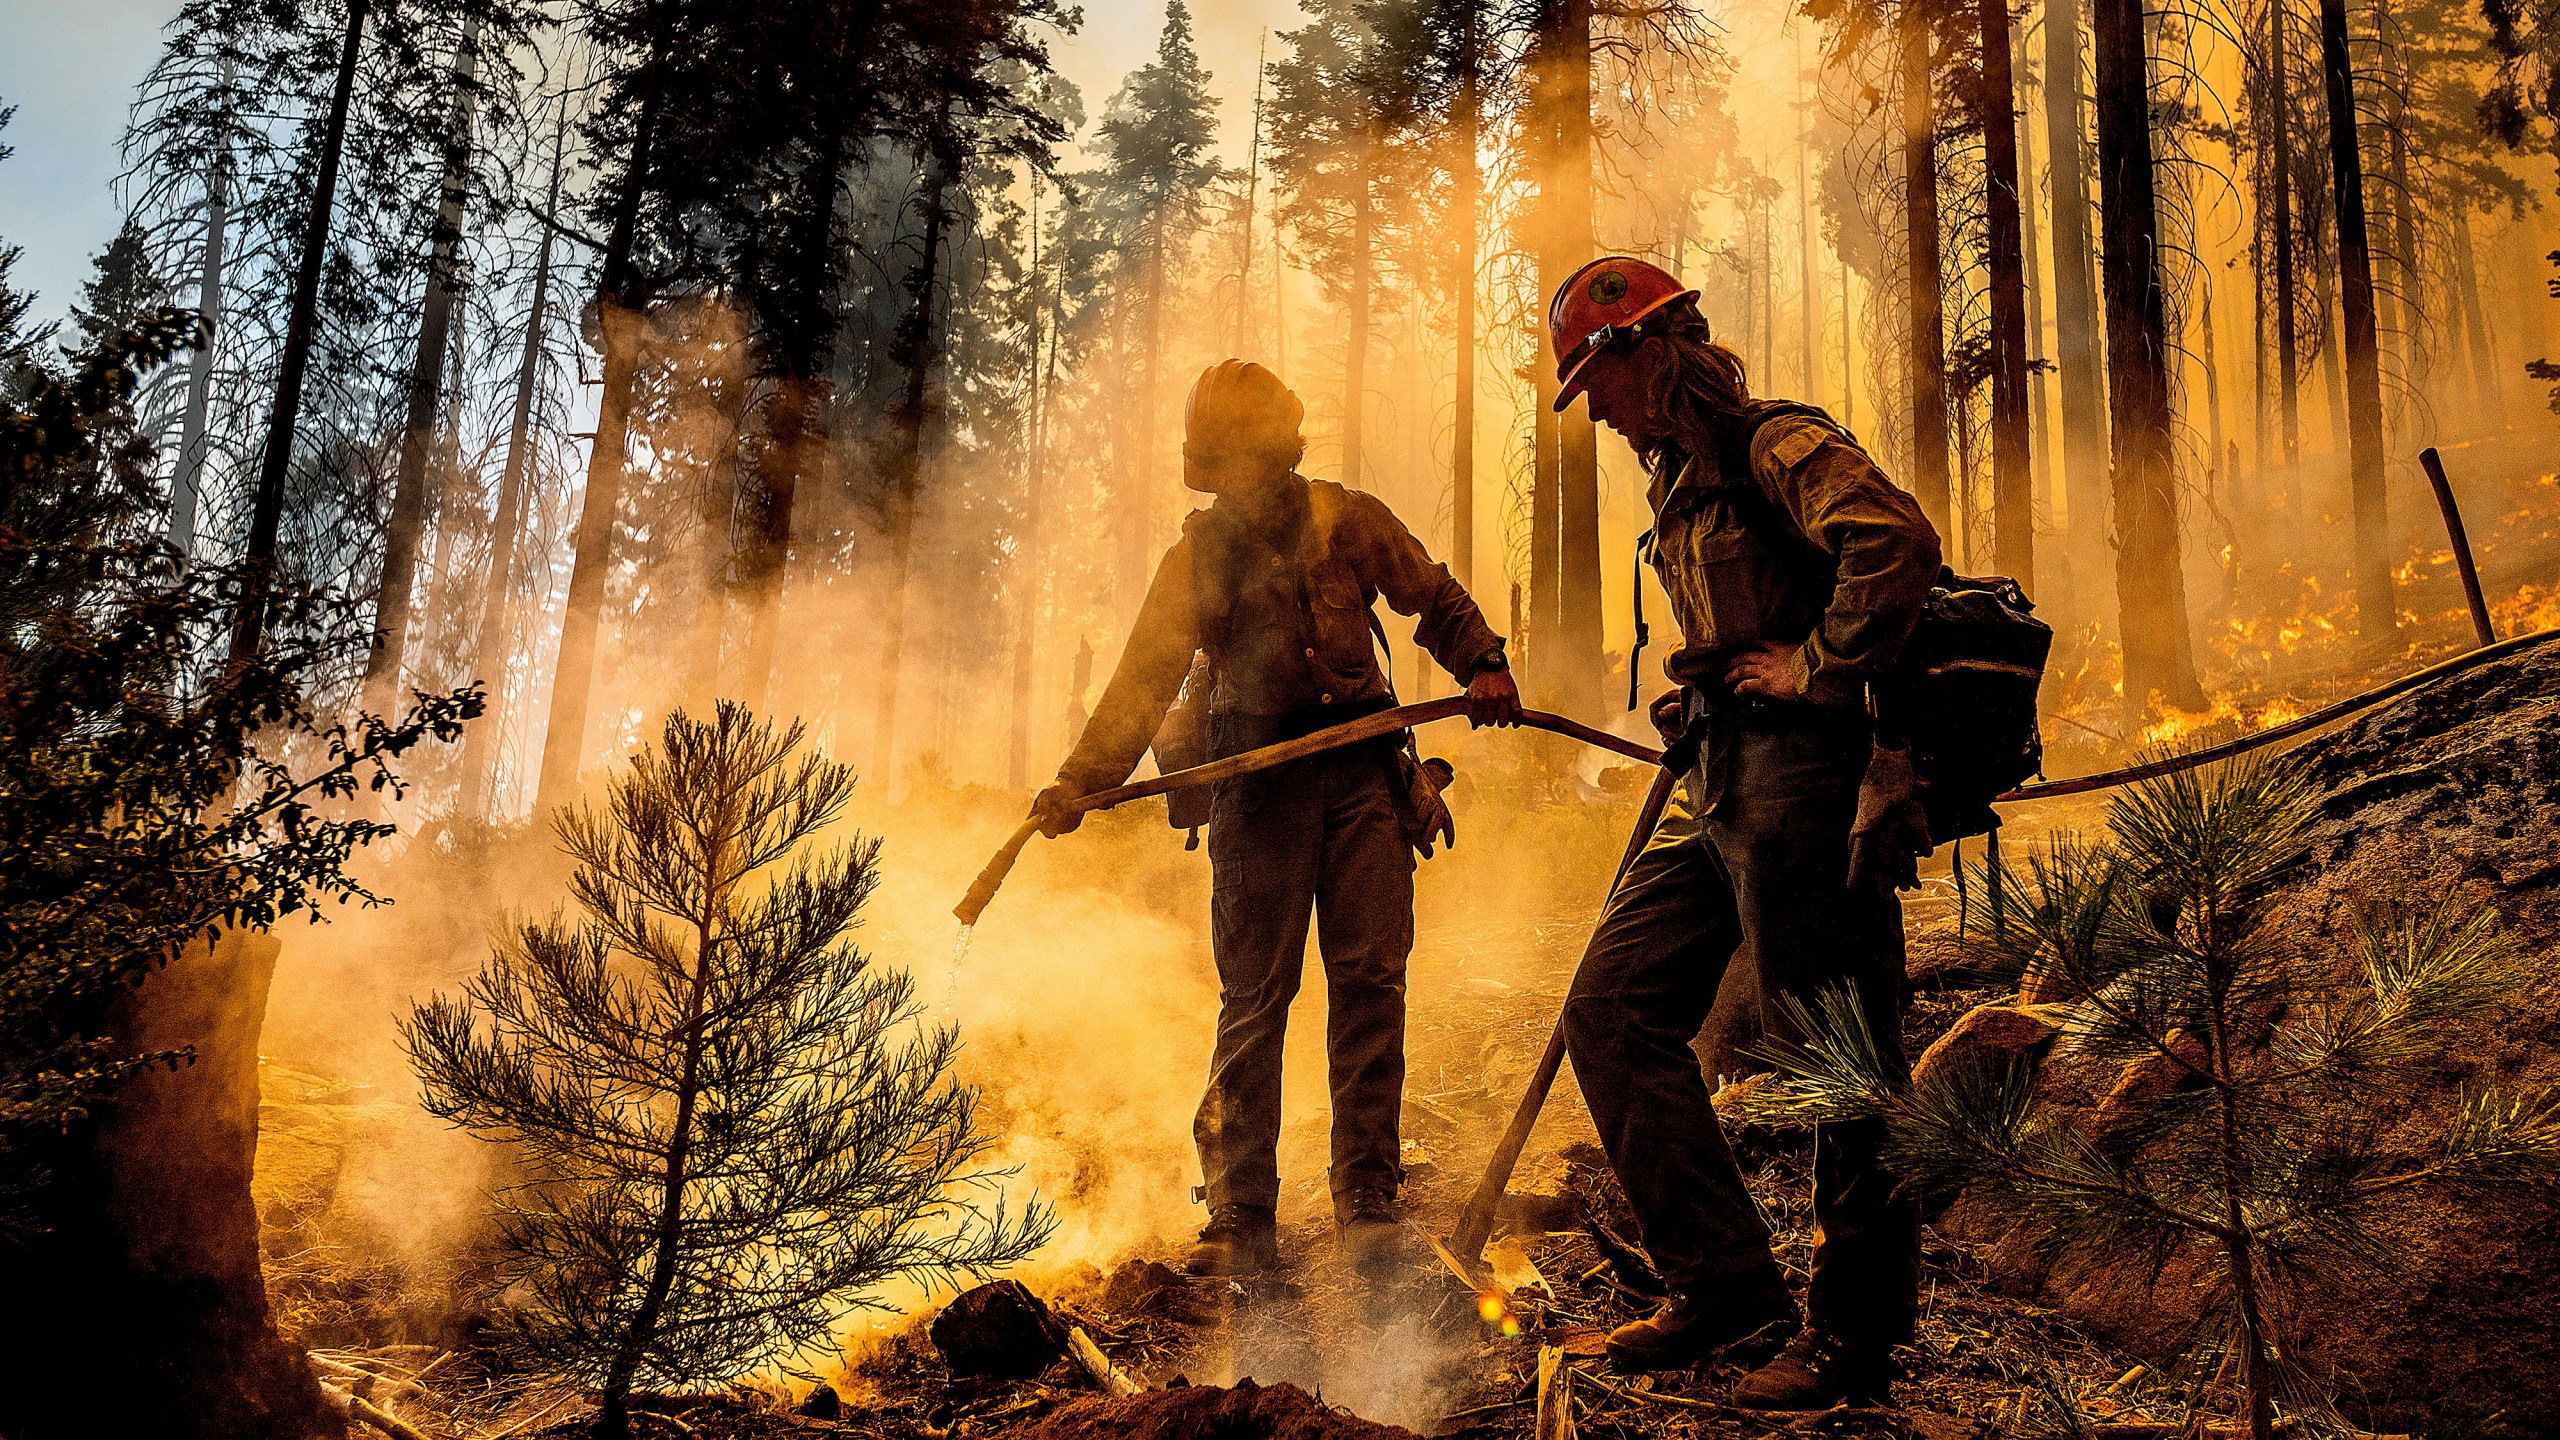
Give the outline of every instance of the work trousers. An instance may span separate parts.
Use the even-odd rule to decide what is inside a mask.
[[[1327,1042],[1332,1108],[1330,1185],[1339,1215],[1354,1190],[1398,1186],[1407,963],[1413,942],[1413,857],[1377,745],[1365,745],[1311,757],[1216,787],[1208,830],[1213,879],[1211,937],[1222,990],[1209,1081],[1193,1125],[1209,1204],[1276,1205],[1283,1049],[1289,1006],[1299,991],[1312,912],[1328,988]]]
[[[1712,717],[1702,754],[1609,904],[1589,943],[1569,995],[1564,1021],[1572,1067],[1659,1271],[1675,1289],[1702,1289],[1773,1265],[1767,1229],[1741,1178],[1710,1103],[1710,1087],[1692,1047],[1735,955],[1757,966],[1764,1034],[1779,1040],[1797,1035],[1780,1000],[1788,996],[1818,1015],[1820,992],[1853,985],[1889,1073],[1908,1074],[1898,1030],[1904,978],[1899,901],[1849,890],[1849,834],[1869,746],[1863,733],[1840,729],[1737,729]],[[1881,1121],[1819,1126],[1814,1165],[1814,1210],[1820,1232],[1806,1301],[1813,1323],[1853,1339],[1892,1344],[1908,1340],[1917,1302],[1917,1209],[1880,1165]]]

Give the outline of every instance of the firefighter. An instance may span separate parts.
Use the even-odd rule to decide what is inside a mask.
[[[1594,419],[1625,437],[1645,464],[1655,525],[1650,553],[1683,633],[1665,668],[1681,688],[1655,702],[1654,721],[1690,760],[1672,806],[1605,909],[1568,994],[1567,1049],[1607,1151],[1672,1295],[1656,1314],[1613,1332],[1608,1353],[1622,1370],[1685,1368],[1746,1337],[1792,1338],[1735,1389],[1739,1406],[1790,1411],[1885,1399],[1892,1347],[1908,1340],[1916,1306],[1917,1213],[1880,1164],[1882,1122],[1822,1126],[1816,1138],[1814,1207],[1819,1230],[1803,1322],[1716,1119],[1692,1044],[1735,956],[1756,968],[1764,1034],[1793,1036],[1783,999],[1814,1009],[1823,991],[1852,987],[1890,1072],[1908,1073],[1899,1038],[1904,966],[1897,888],[1908,888],[1927,837],[1903,749],[1876,746],[1866,687],[1902,646],[1940,569],[1939,540],[1928,520],[1843,428],[1814,407],[1751,398],[1739,356],[1713,342],[1694,290],[1642,260],[1608,256],[1577,271],[1552,298],[1549,320],[1564,408],[1583,395]]]
[[[1183,481],[1216,501],[1191,515],[1155,573],[1116,671],[1056,780],[1034,803],[1046,834],[1065,834],[1081,821],[1064,804],[1124,781],[1165,722],[1170,703],[1205,691],[1211,754],[1225,756],[1314,732],[1395,704],[1372,647],[1375,598],[1418,620],[1414,639],[1467,690],[1472,724],[1515,725],[1521,706],[1503,646],[1465,590],[1373,495],[1300,476],[1302,402],[1263,366],[1230,359],[1203,372],[1187,402]],[[1210,1216],[1187,1263],[1194,1274],[1241,1277],[1276,1265],[1277,1146],[1285,1017],[1301,982],[1311,910],[1327,981],[1332,1128],[1330,1190],[1346,1253],[1360,1272],[1375,1277],[1396,1260],[1406,965],[1413,937],[1413,881],[1416,817],[1396,736],[1216,784],[1209,808],[1212,944],[1222,992],[1208,1083],[1193,1124]],[[1186,688],[1196,651],[1206,667]]]

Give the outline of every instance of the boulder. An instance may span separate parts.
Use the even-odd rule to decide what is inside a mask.
[[[1912,1066],[1915,1082],[1953,1064],[1976,1062],[2012,1062],[2039,1058],[2060,1031],[2063,1016],[2056,1008],[1997,1001],[1976,1006],[1925,1049]]]
[[[2526,960],[2510,1007],[2445,1027],[2437,1071],[2414,1088],[2405,1114],[2390,1118],[2392,1142],[2414,1157],[2467,1089],[2491,1084],[2510,1092],[2560,1084],[2560,645],[2548,645],[2436,683],[2299,747],[2294,754],[2320,788],[2320,817],[2310,836],[2310,865],[2273,920],[2298,939],[2307,964],[2335,966],[2339,981],[2352,979],[2347,937],[2356,914],[2378,901],[2429,902],[2453,887],[2471,886],[2496,909]],[[2560,1433],[2560,1194],[2508,1195],[2484,1202],[2418,1188],[2384,1215],[2378,1234],[2399,1258],[2400,1272],[2306,1317],[2293,1336],[2308,1366],[2333,1377],[2343,1410],[2366,1429],[2519,1437]],[[1960,1205],[1948,1223],[1992,1242],[1992,1264],[2009,1288],[2041,1298],[2127,1349],[2156,1356],[2173,1347],[2195,1317],[2191,1269],[2176,1263],[2150,1283],[2044,1271],[2027,1236],[2002,1234],[1974,1222]],[[2092,1076],[2079,1065],[2048,1065],[2038,1084],[2048,1098],[2083,1107],[2093,1130],[2182,1078],[2163,1058]],[[1975,1012],[1957,1027],[2020,1037],[2032,1026]]]

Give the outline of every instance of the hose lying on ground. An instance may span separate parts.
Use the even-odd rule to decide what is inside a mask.
[[[2370,689],[2274,727],[2210,747],[2096,774],[2028,785],[1995,797],[1995,803],[2023,802],[2090,792],[2209,764],[2300,735],[2433,682],[2559,638],[2560,629],[2546,629],[2484,646]],[[1071,807],[1076,814],[1106,809],[1131,801],[1253,773],[1326,751],[1467,712],[1468,697],[1456,695],[1386,710],[1301,737],[1080,797]],[[965,927],[974,925],[1041,824],[1035,817],[1024,822],[993,857],[953,913]],[[1545,711],[1523,710],[1521,724],[1559,734],[1649,765],[1660,762],[1662,751]]]

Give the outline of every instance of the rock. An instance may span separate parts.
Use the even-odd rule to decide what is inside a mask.
[[[1258,1386],[1248,1377],[1231,1388],[1198,1386],[1146,1392],[1120,1399],[1081,1398],[1007,1432],[1008,1440],[1420,1440],[1411,1430],[1371,1422],[1325,1404],[1293,1385]]]
[[[2466,1088],[2493,1084],[2511,1093],[2560,1083],[2560,644],[2543,646],[2437,683],[2299,747],[2294,754],[2319,788],[2321,816],[2309,835],[2311,865],[2269,923],[2314,963],[2351,979],[2350,923],[2376,901],[2430,902],[2453,887],[2471,885],[2494,906],[2525,962],[2511,1007],[2445,1026],[2438,1068],[2414,1085],[2395,1134],[2413,1156],[2442,1125]],[[2400,1273],[2305,1317],[2294,1338],[2311,1371],[2336,1376],[2341,1409],[2366,1429],[2514,1437],[2560,1434],[2560,1244],[2560,1194],[2542,1192],[2478,1202],[2420,1186],[2379,1214],[2373,1229],[2398,1256]],[[2131,1351],[2163,1358],[2195,1320],[2194,1267],[2182,1257],[2148,1286],[2044,1271],[2029,1240],[1971,1223],[1960,1205],[1950,1224],[1993,1243],[1991,1262],[2004,1288],[2034,1296]],[[2041,1094],[2085,1109],[2093,1127],[2179,1079],[2165,1059],[2086,1075],[2050,1063],[2038,1080]]]
[[[955,1375],[1024,1378],[1036,1376],[1066,1352],[1067,1329],[1040,1299],[1017,1281],[1000,1280],[983,1284],[961,1294],[932,1321],[927,1334]]]
[[[837,1391],[828,1385],[819,1384],[796,1409],[794,1413],[819,1420],[832,1421],[839,1419],[843,1411],[842,1401]]]
[[[1968,1060],[2014,1061],[2037,1058],[2059,1032],[2059,1017],[2052,1007],[2007,1003],[1977,1005],[1923,1052],[1913,1066],[1915,1083],[1944,1066]]]

